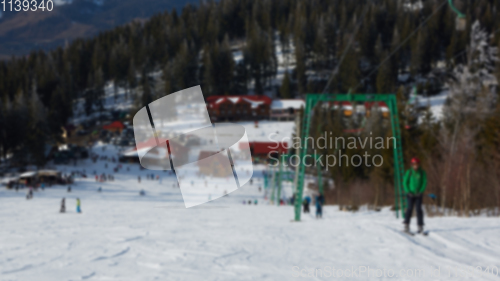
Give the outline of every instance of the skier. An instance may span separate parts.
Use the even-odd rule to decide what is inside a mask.
[[[415,157],[411,159],[411,167],[405,174],[403,183],[404,191],[406,192],[408,205],[405,215],[404,226],[404,231],[410,234],[410,230],[409,226],[412,214],[413,208],[415,205],[417,216],[418,233],[422,234],[424,233],[423,228],[424,224],[422,207],[422,203],[423,193],[426,189],[427,181],[426,173],[420,166],[420,160]]]
[[[76,201],[76,209],[77,213],[81,213],[81,202],[79,198],[77,198]]]
[[[68,185],[67,192],[71,192],[71,186],[69,186]]]
[[[62,198],[60,210],[60,213],[65,213],[66,208],[65,205],[65,198]]]
[[[31,188],[31,186],[26,194],[26,199],[28,200],[32,199],[33,195],[33,193]]]
[[[321,193],[320,195],[316,197],[316,218],[322,218],[322,206],[324,202],[324,197]]]
[[[309,197],[305,197],[307,198],[304,198],[303,203],[303,212],[305,213],[309,213],[309,205],[310,201]]]
[[[141,181],[141,177],[139,175],[138,177],[138,183],[142,182]]]

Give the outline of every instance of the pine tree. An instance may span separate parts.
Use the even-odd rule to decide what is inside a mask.
[[[349,92],[353,93],[357,91],[357,88],[354,88],[359,84],[361,77],[361,72],[359,68],[358,58],[355,50],[348,50],[344,60],[340,68],[339,75],[337,76],[340,83],[340,90],[345,93]]]
[[[378,93],[388,93],[392,91],[394,86],[395,75],[392,71],[392,65],[391,61],[388,61],[381,66],[378,72],[376,79],[376,88]],[[388,53],[383,52],[385,53],[381,56],[386,58],[387,54]]]
[[[39,167],[43,166],[46,162],[46,156],[45,151],[48,144],[48,129],[46,121],[46,110],[44,105],[43,105],[36,92],[36,87],[34,87],[31,96],[29,103],[29,107],[28,132],[26,140],[26,146],[29,151],[32,163],[33,163]]]
[[[8,126],[7,124],[8,120],[7,119],[8,114],[8,110],[5,106],[5,105],[3,101],[5,100],[0,97],[0,156],[4,159],[6,159],[7,153],[7,135],[8,131],[7,130]]]
[[[467,60],[465,64],[461,64],[456,66],[453,71],[453,79],[449,82],[450,86],[450,96],[449,103],[444,107],[444,111],[445,122],[454,123],[460,123],[468,121],[475,127],[494,110],[495,103],[491,102],[496,100],[496,93],[489,88],[489,85],[496,84],[495,69],[495,64],[498,60],[498,49],[489,45],[489,35],[482,28],[478,20],[472,26],[471,36],[466,56]]]
[[[248,78],[247,68],[246,67],[244,62],[240,62],[235,65],[235,72],[232,85],[233,85],[232,92],[233,93],[238,95],[242,95],[247,94],[248,90],[247,82]]]
[[[281,98],[286,99],[292,98],[291,97],[291,83],[288,72],[286,71],[283,78],[280,88],[280,94]]]
[[[150,83],[148,74],[147,74],[144,72],[143,71],[141,80],[142,90],[141,102],[142,106],[143,107],[149,104],[153,101],[153,96]]]
[[[127,95],[127,99],[129,96],[129,92],[137,87],[137,82],[135,64],[132,58],[129,63],[129,67],[127,73],[127,90],[128,88]]]
[[[295,47],[295,51],[296,67],[295,72],[298,89],[299,94],[304,94],[306,91],[307,78],[306,73],[306,62],[305,49],[301,42],[296,42]]]

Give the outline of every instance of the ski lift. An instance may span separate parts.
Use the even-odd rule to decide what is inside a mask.
[[[456,30],[459,31],[464,31],[466,28],[466,24],[467,22],[465,17],[457,17],[456,20]]]
[[[455,26],[457,31],[464,31],[466,28],[467,21],[466,20],[466,16],[459,11],[453,4],[453,2],[452,0],[448,0],[451,8],[457,15],[456,21],[455,22]]]

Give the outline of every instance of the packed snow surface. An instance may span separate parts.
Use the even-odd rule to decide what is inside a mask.
[[[339,211],[337,206],[325,206],[323,219],[314,219],[314,205],[311,214],[302,214],[302,222],[293,222],[293,207],[270,205],[265,198],[262,177],[263,166],[255,165],[253,184],[248,184],[224,197],[196,207],[186,209],[174,176],[166,172],[140,170],[138,164],[126,164],[115,174],[112,170],[116,163],[102,160],[95,163],[83,161],[74,166],[58,166],[59,170],[68,173],[75,170],[86,171],[88,178],[77,177],[70,193],[65,186],[55,186],[36,191],[32,200],[25,200],[25,189],[17,191],[0,188],[0,280],[190,280],[291,280],[298,279],[327,280],[333,266],[336,274],[352,275],[349,270],[355,269],[354,277],[336,279],[383,280],[499,280],[498,273],[483,273],[482,277],[467,278],[454,271],[463,267],[482,267],[482,271],[500,268],[500,222],[498,218],[477,217],[473,218],[444,217],[440,218],[426,218],[426,227],[430,232],[428,236],[409,236],[401,232],[402,224],[387,207],[379,212],[364,210],[355,213]],[[92,174],[95,169],[97,173],[113,174],[116,181],[96,182]],[[67,213],[59,214],[60,200],[66,198]],[[76,197],[81,199],[82,214],[76,213]],[[94,153],[116,153],[111,147],[104,151],[98,146]],[[147,173],[161,176],[161,180],[146,180]],[[418,277],[399,277],[402,271],[406,276],[413,272],[423,274]],[[259,204],[243,205],[243,200],[257,200]],[[387,271],[385,277],[376,277],[378,269]],[[365,267],[371,274],[359,272]],[[394,278],[387,277],[390,272],[395,274]],[[143,188],[145,196],[138,195]],[[136,179],[141,175],[141,183]]]

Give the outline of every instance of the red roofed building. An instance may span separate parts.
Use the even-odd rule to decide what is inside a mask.
[[[212,121],[256,120],[267,119],[270,114],[270,109],[272,101],[269,97],[265,96],[211,96],[206,99],[208,111]]]
[[[249,142],[250,150],[253,157],[262,157],[266,158],[271,154],[287,153],[288,149],[288,143],[284,142],[280,143],[274,142]],[[240,149],[244,149],[246,145],[246,143],[240,143]]]
[[[388,118],[390,114],[389,109],[386,103],[384,102],[365,102],[366,114],[368,116],[370,116],[370,113],[373,107],[378,107],[378,110],[381,112],[383,117]]]
[[[122,122],[118,121],[115,121],[110,124],[103,126],[103,129],[112,132],[117,132],[121,133],[125,127],[125,126]]]

